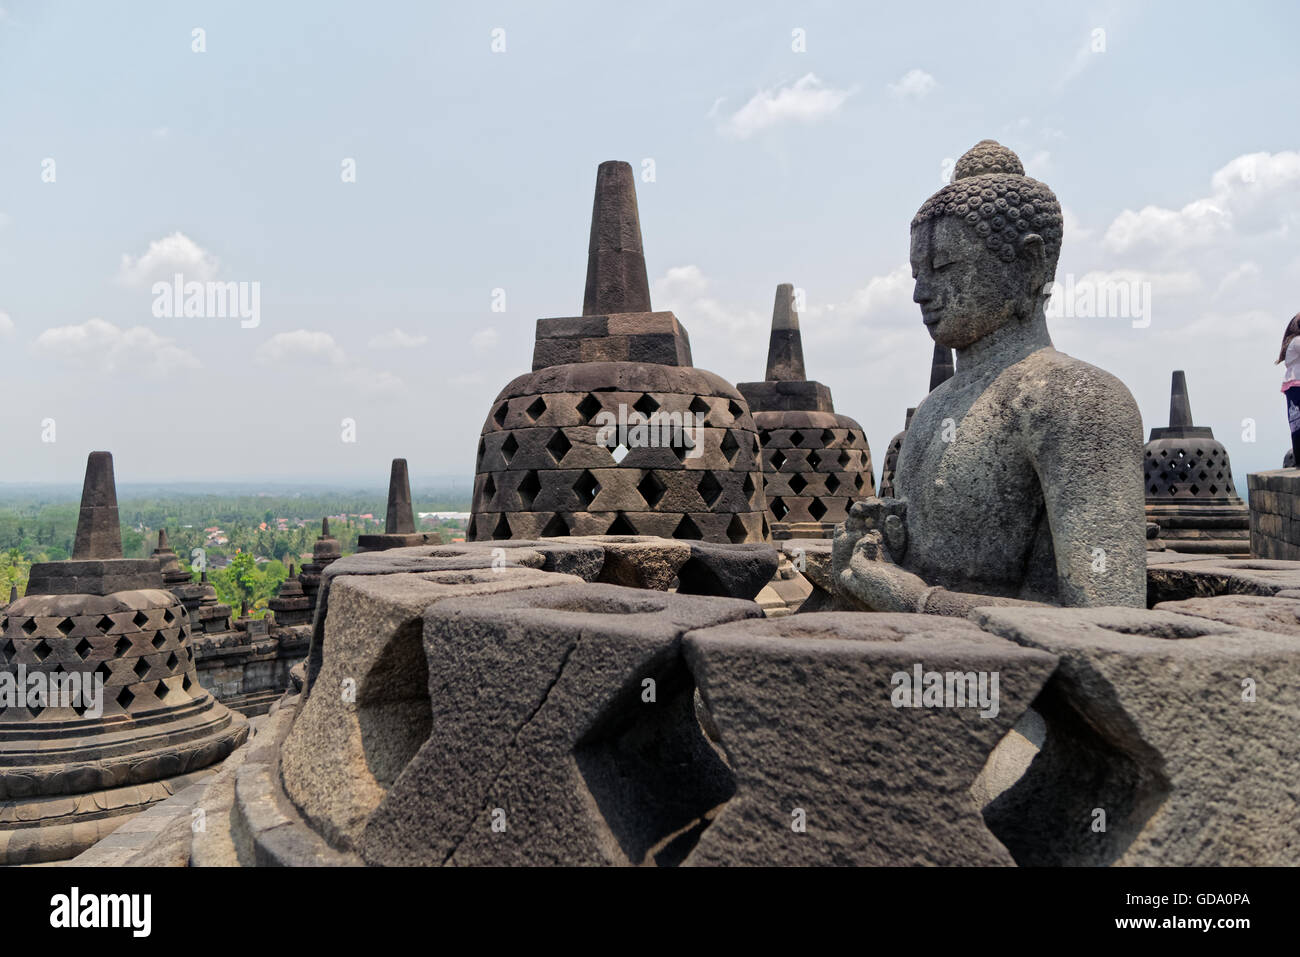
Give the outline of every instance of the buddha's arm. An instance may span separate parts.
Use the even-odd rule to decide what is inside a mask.
[[[1085,373],[1071,376],[1070,389],[1049,428],[1027,430],[1030,454],[1041,483],[1055,555],[1059,604],[1066,606],[1118,605],[1144,607],[1146,591],[1146,569],[1141,418],[1133,398],[1121,382],[1098,369],[1087,367]]]

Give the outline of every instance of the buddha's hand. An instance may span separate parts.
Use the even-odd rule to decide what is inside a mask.
[[[846,522],[837,528],[832,549],[833,573],[837,591],[855,603],[876,611],[912,611],[927,586],[921,578],[898,566],[906,551],[906,500],[870,498],[853,504]]]

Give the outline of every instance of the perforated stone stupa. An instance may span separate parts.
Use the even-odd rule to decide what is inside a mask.
[[[1147,520],[1160,526],[1159,538],[1168,548],[1188,553],[1250,553],[1250,510],[1236,493],[1228,453],[1209,427],[1193,425],[1185,373],[1180,369],[1172,374],[1169,427],[1152,429],[1144,453],[1145,505]]]
[[[476,480],[467,540],[630,534],[734,543],[762,541],[766,535],[758,435],[746,401],[733,386],[715,374],[692,367],[688,334],[671,312],[652,312],[632,168],[624,162],[605,162],[598,169],[590,236],[586,289],[581,317],[538,319],[532,372],[516,378],[500,392],[484,424],[476,458]]]
[[[89,456],[72,560],[33,565],[26,595],[6,608],[0,622],[0,759],[0,864],[58,861],[76,854],[122,824],[125,818],[165,798],[241,744],[247,736],[247,721],[216,701],[197,681],[188,614],[183,603],[165,587],[159,558],[123,559],[111,454],[96,451]],[[99,694],[81,692],[103,682]]]
[[[834,411],[830,389],[820,382],[807,380],[793,284],[780,284],[776,290],[765,381],[741,383],[737,387],[747,401],[759,430],[768,518],[773,538],[830,537],[836,524],[845,520],[852,501],[875,494],[870,448],[860,423]]]

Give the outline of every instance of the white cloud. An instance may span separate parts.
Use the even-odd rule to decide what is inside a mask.
[[[1262,272],[1260,267],[1255,262],[1247,261],[1242,263],[1227,273],[1220,282],[1215,295],[1221,294],[1243,280],[1258,280]]]
[[[746,139],[763,130],[785,123],[794,122],[813,123],[835,114],[854,91],[837,89],[827,86],[811,72],[789,85],[760,91],[718,128],[721,132],[738,139]]]
[[[921,69],[911,69],[896,82],[888,85],[890,91],[895,97],[920,99],[926,96],[937,86],[937,82],[933,76]]]
[[[388,332],[381,334],[370,339],[368,344],[371,349],[378,349],[382,350],[415,348],[424,345],[428,342],[428,336],[417,334],[409,334],[400,329],[394,329]]]
[[[905,318],[919,322],[919,309],[911,299],[915,284],[909,264],[902,264],[886,274],[870,278],[865,285],[853,292],[847,300],[833,308],[838,320],[854,322],[870,318]],[[809,315],[815,315],[810,309]]]
[[[499,341],[499,333],[493,328],[489,327],[478,331],[470,338],[470,345],[473,350],[477,352],[484,352],[495,348]]]
[[[347,355],[330,334],[299,329],[291,332],[278,333],[260,345],[254,353],[254,361],[260,364],[281,364],[289,362],[322,361],[334,365],[345,365]]]
[[[34,351],[78,364],[92,367],[104,373],[144,371],[163,375],[180,370],[202,367],[199,360],[172,340],[141,326],[123,329],[100,318],[93,318],[82,324],[51,328],[41,333],[33,343]]]
[[[261,365],[277,365],[285,367],[326,367],[337,382],[362,394],[384,395],[403,391],[406,386],[401,378],[386,371],[373,369],[350,360],[348,352],[329,333],[300,329],[294,331],[276,334],[262,344],[253,354],[254,361]]]
[[[13,322],[9,315],[3,311],[0,311],[0,338],[4,338],[13,334],[15,327]]]
[[[1104,244],[1118,253],[1147,246],[1176,251],[1221,241],[1233,235],[1286,234],[1292,225],[1300,222],[1300,152],[1285,151],[1274,154],[1256,153],[1239,156],[1214,173],[1211,179],[1211,195],[1193,200],[1176,211],[1151,205],[1136,212],[1125,208],[1105,231]]]
[[[179,231],[170,235],[151,242],[145,253],[136,258],[123,253],[117,279],[123,285],[134,287],[146,287],[159,280],[171,280],[175,273],[182,273],[188,281],[206,281],[216,277],[220,261]]]

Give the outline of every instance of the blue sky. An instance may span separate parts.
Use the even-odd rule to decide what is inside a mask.
[[[0,481],[77,481],[89,449],[112,449],[121,481],[332,478],[382,483],[390,457],[407,456],[414,476],[468,476],[480,427],[498,389],[530,366],[534,320],[580,313],[592,187],[600,160],[653,161],[654,181],[637,184],[655,309],[672,308],[691,334],[696,364],[734,381],[761,379],[774,286],[788,281],[805,290],[804,337],[809,375],[832,387],[838,409],[863,423],[877,460],[927,386],[930,349],[905,267],[910,216],[941,183],[945,164],[986,136],[1008,144],[1060,198],[1068,218],[1058,278],[1119,277],[1150,285],[1150,326],[1115,318],[1053,319],[1056,346],[1119,375],[1138,399],[1146,428],[1166,423],[1170,371],[1187,370],[1194,413],[1228,446],[1240,487],[1247,471],[1278,466],[1288,440],[1275,356],[1284,322],[1300,308],[1300,144],[1297,139],[1300,16],[1294,3],[1258,3],[1242,10],[1200,3],[911,5],[808,3],[494,4],[0,3],[0,354],[8,399],[0,410]],[[150,282],[180,270],[189,278],[260,283],[260,325],[245,329],[235,319],[155,318]],[[340,441],[342,419],[356,420],[356,443]],[[54,419],[56,442],[42,442],[43,420]],[[341,179],[346,158],[356,160],[356,182]],[[505,312],[492,311],[493,290],[505,290]],[[1245,418],[1256,420],[1256,441],[1243,441]],[[495,28],[504,29],[505,52],[491,50]]]

